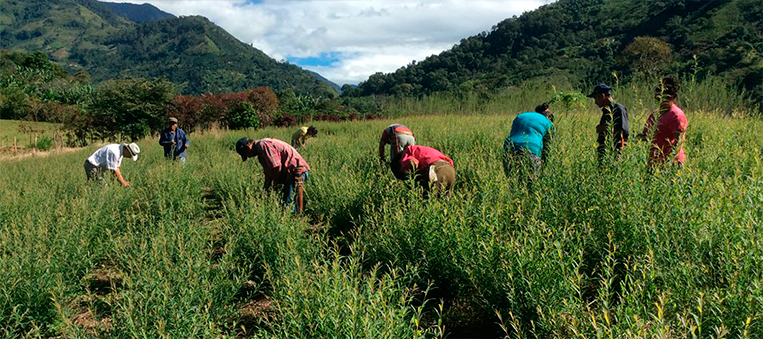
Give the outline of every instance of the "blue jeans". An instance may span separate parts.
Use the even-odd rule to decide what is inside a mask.
[[[283,187],[283,202],[286,207],[293,202],[296,191],[297,186],[297,182],[296,178],[291,178]],[[305,171],[301,176],[303,183],[306,182],[309,176],[309,171]],[[295,201],[294,204],[293,210],[296,214],[297,210],[297,204]]]

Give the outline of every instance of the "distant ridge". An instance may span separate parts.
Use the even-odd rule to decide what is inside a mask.
[[[170,18],[175,18],[175,15],[162,11],[154,6],[147,3],[142,4],[120,3],[104,2],[104,4],[117,14],[137,23],[148,21],[155,21]]]
[[[279,62],[252,46],[242,42],[204,17],[197,16],[179,17],[170,16],[159,20],[149,20],[161,17],[162,12],[152,6],[130,5],[121,7],[139,11],[131,18],[117,14],[111,7],[115,4],[91,0],[0,0],[0,49],[30,53],[43,52],[70,73],[86,71],[95,83],[110,79],[141,77],[145,78],[164,77],[175,84],[182,94],[193,94],[241,91],[260,86],[270,86],[273,90],[292,89],[297,93],[328,97],[338,95],[334,85],[295,65]]]

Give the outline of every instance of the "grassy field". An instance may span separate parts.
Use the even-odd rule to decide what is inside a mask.
[[[8,120],[0,119],[0,147],[9,147],[13,146],[14,138],[16,138],[19,147],[26,147],[34,142],[30,142],[30,136],[31,134],[33,139],[33,133],[38,133],[38,139],[45,137],[53,139],[57,132],[60,133],[61,125],[57,124],[41,122],[35,122],[12,120]]]
[[[548,164],[532,193],[502,172],[500,150],[515,114],[493,115],[410,117],[395,120],[414,129],[420,144],[438,148],[455,161],[458,179],[454,196],[423,201],[377,162],[376,153],[380,133],[391,121],[316,123],[321,133],[301,152],[313,169],[306,187],[306,215],[296,218],[279,205],[278,196],[263,194],[261,170],[257,161],[242,162],[232,148],[240,136],[288,138],[293,130],[277,129],[193,136],[186,168],[164,160],[156,139],[139,142],[143,152],[138,162],[124,160],[122,170],[131,187],[123,190],[114,180],[106,187],[87,185],[81,163],[96,147],[69,154],[0,163],[0,337],[218,338],[223,337],[288,338],[415,338],[447,336],[451,338],[763,338],[763,178],[761,121],[688,111],[687,164],[682,170],[649,174],[645,167],[649,144],[632,142],[615,167],[596,170],[594,127],[599,117],[593,109],[566,112],[556,109],[556,137]],[[632,109],[631,122],[634,135],[647,117],[645,110]]]

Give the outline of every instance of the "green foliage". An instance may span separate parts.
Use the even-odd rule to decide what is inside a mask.
[[[457,92],[477,84],[495,92],[535,79],[562,86],[555,78],[564,77],[574,88],[609,81],[613,72],[623,75],[623,82],[642,81],[661,72],[683,75],[693,74],[693,55],[697,56],[703,70],[695,74],[697,82],[715,76],[721,76],[754,96],[758,103],[763,102],[763,96],[757,95],[763,87],[763,78],[757,76],[763,64],[762,2],[755,0],[739,0],[719,2],[691,1],[619,1],[560,0],[498,23],[489,31],[462,40],[451,49],[406,66],[388,74],[376,73],[356,88],[343,90],[343,96],[400,95],[416,97],[442,91]]]
[[[37,144],[35,145],[30,145],[30,148],[35,148],[38,150],[43,151],[47,151],[51,149],[53,145],[53,139],[49,137],[42,137],[37,140]]]
[[[241,132],[196,134],[185,168],[164,160],[155,138],[139,140],[143,153],[139,162],[123,162],[122,170],[132,187],[123,189],[107,176],[105,186],[86,184],[81,164],[97,147],[50,157],[0,162],[0,220],[0,337],[199,337],[308,338],[312,337],[409,338],[449,336],[552,338],[587,337],[639,338],[680,337],[716,338],[718,332],[730,337],[763,337],[761,273],[763,173],[759,155],[763,147],[760,120],[723,114],[726,103],[707,111],[699,108],[725,96],[705,83],[684,87],[679,99],[690,120],[686,143],[687,161],[683,169],[663,168],[651,175],[645,167],[650,144],[631,142],[615,167],[598,170],[594,146],[598,114],[594,107],[556,110],[556,136],[544,171],[530,192],[515,178],[504,178],[499,158],[514,114],[530,109],[555,92],[539,85],[499,94],[482,106],[468,106],[467,98],[427,96],[419,100],[400,98],[383,102],[389,112],[431,114],[387,120],[344,123],[314,122],[322,134],[300,151],[312,168],[306,186],[306,216],[294,216],[280,205],[280,195],[262,191],[263,178],[257,161],[242,162],[232,149]],[[453,196],[426,200],[378,164],[375,154],[380,131],[394,121],[412,127],[420,143],[439,149],[454,160],[459,179]],[[617,88],[615,97],[629,108],[633,130],[638,130],[654,107],[653,84]],[[106,267],[124,277],[105,291],[94,289],[88,280]],[[287,141],[294,129],[264,128],[248,132],[251,138],[274,137]],[[97,325],[89,329],[80,321],[88,311]]]
[[[155,132],[163,128],[165,112],[174,95],[174,85],[163,79],[151,80],[118,80],[108,81],[102,84],[95,89],[91,103],[88,108],[90,116],[93,121],[92,126],[72,126],[75,130],[79,128],[93,128],[98,137],[112,140],[118,135],[133,141],[143,138],[151,132]]]
[[[241,102],[239,105],[231,110],[228,115],[228,126],[232,129],[238,129],[257,128],[260,126],[260,122],[258,118],[259,113],[250,102]]]

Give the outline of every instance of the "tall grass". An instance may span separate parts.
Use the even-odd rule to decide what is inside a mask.
[[[99,337],[121,338],[318,337],[407,338],[455,336],[562,338],[578,337],[663,338],[763,337],[763,310],[761,221],[763,216],[762,124],[759,120],[726,114],[725,109],[700,111],[695,108],[711,105],[712,93],[701,89],[682,98],[689,119],[686,166],[680,170],[665,168],[652,175],[645,169],[649,144],[632,142],[615,165],[598,171],[595,158],[596,108],[556,108],[556,136],[548,164],[531,192],[515,178],[505,178],[500,163],[501,143],[510,129],[513,116],[545,100],[521,91],[494,102],[457,104],[438,98],[396,103],[399,112],[442,115],[400,117],[397,121],[415,130],[419,144],[436,147],[455,160],[458,180],[453,197],[424,200],[377,163],[376,151],[381,130],[393,121],[315,123],[321,132],[301,152],[313,169],[306,187],[307,210],[304,216],[294,216],[281,206],[277,195],[263,192],[261,168],[255,159],[242,163],[232,147],[240,136],[288,138],[292,130],[270,129],[194,136],[186,168],[164,160],[155,139],[139,142],[143,152],[138,162],[124,160],[122,168],[132,187],[123,190],[113,179],[108,186],[86,184],[81,162],[96,148],[50,157],[0,163],[0,333],[0,337]],[[651,110],[650,89],[619,90],[615,97],[629,107],[634,135]],[[104,271],[114,274],[106,291],[95,288],[90,277]],[[80,320],[87,311],[98,325],[88,326]],[[248,307],[260,319],[252,322],[243,315]]]

